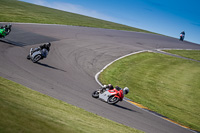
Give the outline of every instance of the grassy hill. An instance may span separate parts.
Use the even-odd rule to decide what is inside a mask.
[[[134,95],[129,95],[132,93],[129,93],[128,97],[154,110],[196,130],[200,130],[199,123],[199,93],[198,89],[200,85],[198,81],[199,77],[199,63],[196,63],[173,58],[169,58],[165,56],[150,54],[144,54],[127,58],[128,60],[122,60],[122,65],[125,61],[127,67],[132,69],[126,69],[125,73],[119,73],[123,76],[113,76],[112,74],[120,75],[118,73],[109,71],[119,71],[120,67],[116,66],[104,71],[112,75],[103,75],[101,80],[104,84],[109,83],[120,85],[121,87],[126,85],[133,89]],[[87,131],[95,132],[98,127],[94,126],[100,124],[95,120],[100,120],[101,122],[106,124],[101,126],[103,127],[109,123],[112,123],[106,131],[113,129],[117,126],[121,128],[121,132],[139,132],[135,130],[106,120],[102,118],[78,108],[67,104],[61,101],[53,99],[49,97],[33,91],[1,78],[0,79],[0,103],[1,107],[0,114],[1,119],[0,124],[0,132],[36,132],[33,130],[37,129],[37,132],[55,132],[59,131],[68,132],[89,132]],[[15,0],[0,0],[1,9],[0,10],[0,22],[7,22],[37,23],[54,24],[58,24],[78,26],[92,27],[112,29],[132,31],[140,32],[153,33],[151,32],[124,25],[119,24],[85,16],[58,10],[31,4]],[[118,77],[122,77],[122,79],[116,79],[113,81],[108,81],[113,78],[109,78],[109,76]],[[34,101],[35,97],[40,98],[37,100],[44,102],[40,103]],[[84,125],[85,119],[87,118],[90,124]],[[66,113],[67,111],[75,113],[73,115],[69,114],[70,118]],[[164,75],[165,70],[171,72]],[[135,65],[129,64],[133,67],[128,67],[129,63],[133,63]],[[103,132],[103,129],[98,129],[98,132]],[[133,73],[134,77],[128,77]],[[195,53],[195,58],[199,56]],[[189,71],[189,68],[193,68],[194,69]],[[49,108],[50,110],[45,110],[45,108]],[[155,68],[154,64],[158,64]],[[146,78],[142,76],[146,74]],[[191,55],[191,52],[186,56]],[[77,117],[77,114],[82,115]],[[117,82],[121,80],[122,83]],[[185,95],[178,95],[181,93]],[[77,127],[73,128],[75,124]],[[178,73],[175,76],[174,73]],[[132,79],[129,81],[126,79]],[[179,84],[173,82],[175,81]]]
[[[123,30],[141,32],[153,33],[148,31],[147,31],[128,26],[111,22],[98,19],[68,12],[63,11],[45,7],[32,4],[19,1],[15,0],[0,0],[0,6],[1,4],[0,13],[0,21],[3,22],[16,22],[31,23],[35,23],[56,24],[71,25],[75,26],[94,27],[112,29]]]

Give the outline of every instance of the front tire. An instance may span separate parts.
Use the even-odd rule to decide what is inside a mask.
[[[107,102],[109,102],[107,103],[112,105],[117,103],[120,99],[117,97],[115,97],[114,95],[109,97]]]
[[[27,59],[30,60],[30,55],[29,56],[28,54]]]
[[[99,92],[98,91],[94,91],[92,94],[92,97],[95,98],[99,98]]]

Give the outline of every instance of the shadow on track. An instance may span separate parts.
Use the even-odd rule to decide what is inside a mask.
[[[38,62],[36,63],[42,66],[46,67],[57,70],[64,72],[68,72],[66,71],[55,67],[42,63]]]
[[[133,112],[135,112],[140,113],[136,111],[122,106],[117,104],[114,104],[113,106],[123,109]]]
[[[4,40],[0,39],[1,42],[5,43],[16,46],[22,47],[27,45],[27,44],[20,42],[16,42],[8,40]]]

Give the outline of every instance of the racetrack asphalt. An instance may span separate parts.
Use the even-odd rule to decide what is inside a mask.
[[[109,105],[97,99],[92,98],[91,93],[100,87],[94,77],[104,66],[116,59],[127,54],[143,50],[152,50],[165,48],[176,49],[200,49],[200,45],[184,41],[185,42],[180,41],[177,39],[159,35],[143,33],[95,28],[71,26],[57,25],[27,24],[21,24],[13,23],[12,30],[8,36],[0,41],[0,76],[16,82],[47,95],[84,109],[88,111],[125,125],[150,133],[190,133],[192,131],[163,119],[149,112],[139,108],[127,102],[123,101],[115,105]],[[47,58],[35,64],[25,58],[27,56],[31,47],[36,47],[47,42],[51,42],[52,44],[50,52]]]

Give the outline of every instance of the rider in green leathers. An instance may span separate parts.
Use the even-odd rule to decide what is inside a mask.
[[[5,38],[5,36],[6,36],[10,33],[11,29],[11,25],[6,25],[1,27],[0,28],[0,38]]]

